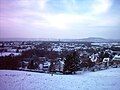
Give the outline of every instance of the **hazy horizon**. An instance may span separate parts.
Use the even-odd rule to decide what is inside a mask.
[[[93,42],[91,41],[96,42],[119,42],[120,40],[120,39],[110,39],[98,37],[87,37],[85,38],[0,38],[0,41],[74,41],[72,40],[77,41],[82,41]]]
[[[0,38],[35,38],[64,39],[79,39],[93,37],[109,39],[120,39],[120,11],[119,13],[120,7],[120,0],[0,0]]]

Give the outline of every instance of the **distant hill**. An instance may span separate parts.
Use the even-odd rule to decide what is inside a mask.
[[[88,38],[80,39],[80,41],[91,42],[119,42],[120,40],[114,39],[116,40],[112,39],[107,39],[94,37],[90,37]]]
[[[107,39],[95,37],[87,37],[89,38],[77,39],[61,39],[47,38],[0,38],[0,41],[60,41],[73,42],[120,42],[120,39]]]
[[[85,38],[81,39],[81,41],[92,42],[106,42],[106,39],[102,38],[92,37],[88,37],[90,38]]]

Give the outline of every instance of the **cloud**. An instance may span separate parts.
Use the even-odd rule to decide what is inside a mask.
[[[62,13],[58,14],[39,14],[39,19],[34,20],[32,21],[32,25],[39,28],[44,27],[50,28],[54,28],[63,30],[68,29],[75,28],[75,26],[84,27],[91,27],[104,26],[102,27],[108,26],[106,27],[111,26],[109,27],[114,26],[119,26],[120,22],[116,17],[104,16],[96,16],[84,14],[81,15],[77,14],[71,14]]]
[[[92,5],[93,14],[100,14],[108,12],[112,5],[112,0],[94,0],[94,3]]]
[[[84,32],[84,34],[91,30],[90,28],[94,29],[99,30],[99,27],[103,27],[105,31],[106,27],[118,27],[120,23],[118,15],[117,17],[112,16],[109,12],[109,11],[111,8],[113,3],[112,0],[14,0],[14,2],[11,0],[5,0],[7,2],[2,3],[0,7],[1,12],[2,11],[0,15],[0,23],[2,23],[1,28],[6,28],[6,30],[7,32],[7,29],[16,30],[20,29],[24,32],[23,28],[30,32],[36,34],[37,31],[39,34],[38,33],[38,37],[40,33],[44,33],[47,35],[48,32],[50,36],[51,34],[52,33],[57,34],[62,33],[60,34],[73,32],[71,35],[76,32]],[[84,31],[82,31],[78,30],[80,29]],[[90,32],[89,36],[91,34]],[[73,31],[74,29],[74,33]]]
[[[40,26],[49,27],[60,29],[67,29],[72,28],[72,25],[73,27],[75,23],[76,24],[83,27],[90,26],[88,27],[93,26],[91,27],[96,26],[106,26],[113,25],[118,23],[118,20],[116,23],[116,19],[115,21],[114,17],[107,18],[104,16],[98,16],[104,13],[107,13],[112,5],[112,1],[110,0],[95,0],[91,3],[92,2],[87,3],[83,5],[84,7],[82,7],[82,5],[84,3],[79,2],[76,0],[70,0],[72,1],[66,0],[62,0],[58,2],[58,1],[51,3],[51,4],[46,1],[48,0],[45,0],[44,4],[43,2],[44,9],[46,9],[51,10],[47,8],[49,7],[44,6],[50,4],[52,9],[54,9],[55,6],[58,10],[58,12],[60,8],[64,7],[64,10],[66,11],[62,12],[61,11],[58,13],[51,13],[48,11],[49,12],[44,12],[42,15],[40,12],[39,17],[40,17],[44,18],[42,19],[44,20],[35,20],[35,23],[32,24],[42,27]],[[79,10],[84,9],[89,7],[90,9],[91,7],[91,11],[80,13],[77,12],[83,12]],[[90,3],[92,4],[87,7],[84,6],[87,6],[85,5]],[[60,5],[57,4],[59,3]]]
[[[93,10],[86,13],[77,13],[80,8],[81,10],[82,3],[77,1],[78,0],[70,0],[72,1],[66,0],[62,0],[58,2],[50,3],[52,1],[48,0],[19,0],[21,1],[16,0],[16,2],[15,3],[11,2],[11,3],[14,7],[12,8],[19,7],[15,12],[17,13],[9,12],[7,10],[7,12],[0,15],[5,17],[2,18],[7,19],[8,19],[12,21],[16,22],[16,24],[20,24],[25,23],[34,27],[38,27],[39,28],[44,27],[60,29],[66,29],[73,28],[71,27],[75,25],[73,24],[76,24],[80,26],[86,27],[87,26],[99,26],[112,25],[115,20],[110,17],[110,18],[99,17],[98,14],[100,14],[104,13],[108,11],[112,4],[111,0],[94,0],[90,6],[89,4],[89,8],[93,8],[91,9]],[[66,12],[52,13],[51,14],[48,10],[49,7],[47,7],[48,5],[52,7],[52,6],[57,5],[59,6],[58,10],[59,12],[59,8],[63,8],[61,7],[63,6],[65,10],[68,10],[68,12],[64,11]],[[59,3],[61,4],[60,6],[58,5]],[[85,6],[86,6],[85,2],[84,5]],[[29,7],[33,7],[32,9]],[[10,4],[8,3],[7,3],[8,5]],[[22,7],[24,8],[21,8]],[[35,8],[36,7],[38,8]],[[69,12],[70,11],[72,12]]]
[[[40,6],[41,11],[44,11],[46,7],[46,5],[48,1],[49,0],[39,0],[39,2],[38,2]]]

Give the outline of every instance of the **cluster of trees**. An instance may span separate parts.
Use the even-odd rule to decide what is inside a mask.
[[[31,60],[28,65],[28,69],[36,69],[38,67],[37,63],[34,62],[34,60]]]
[[[1,57],[0,58],[0,69],[17,69],[21,66],[21,62],[25,60],[27,58],[29,58],[29,63],[28,68],[31,69],[35,69],[36,67],[37,66],[33,64],[36,63],[33,61],[37,59],[34,57],[35,55],[37,58],[40,57],[46,57],[52,59],[54,59],[60,56],[58,53],[59,52],[54,51],[50,51],[37,49],[32,49],[27,51],[22,52],[22,54],[18,56],[11,55],[7,56],[3,57],[5,56]]]
[[[22,53],[22,56],[28,58],[26,57],[30,57],[34,55],[38,57],[45,57],[50,58],[54,56],[50,56],[53,55],[55,56],[53,57],[60,57],[59,53],[56,51],[50,51],[37,49],[32,49],[27,51],[26,51]]]
[[[19,56],[14,57],[12,56],[7,56],[5,57],[0,57],[0,69],[7,69],[14,70],[19,69],[17,68],[21,66],[20,65],[21,57]]]
[[[7,69],[14,70],[18,69],[21,65],[21,61],[25,58],[27,58],[31,56],[32,54],[32,50],[28,50],[30,51],[26,51],[21,54],[23,55],[15,56],[11,54],[9,56],[5,56],[4,58],[4,56],[0,57],[0,69]]]

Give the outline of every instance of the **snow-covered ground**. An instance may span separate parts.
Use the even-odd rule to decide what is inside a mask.
[[[80,74],[72,75],[55,75],[51,76],[50,74],[39,73],[31,72],[20,71],[4,70],[0,70],[0,90],[120,90],[120,68],[113,68],[109,69],[95,72],[85,72]]]

